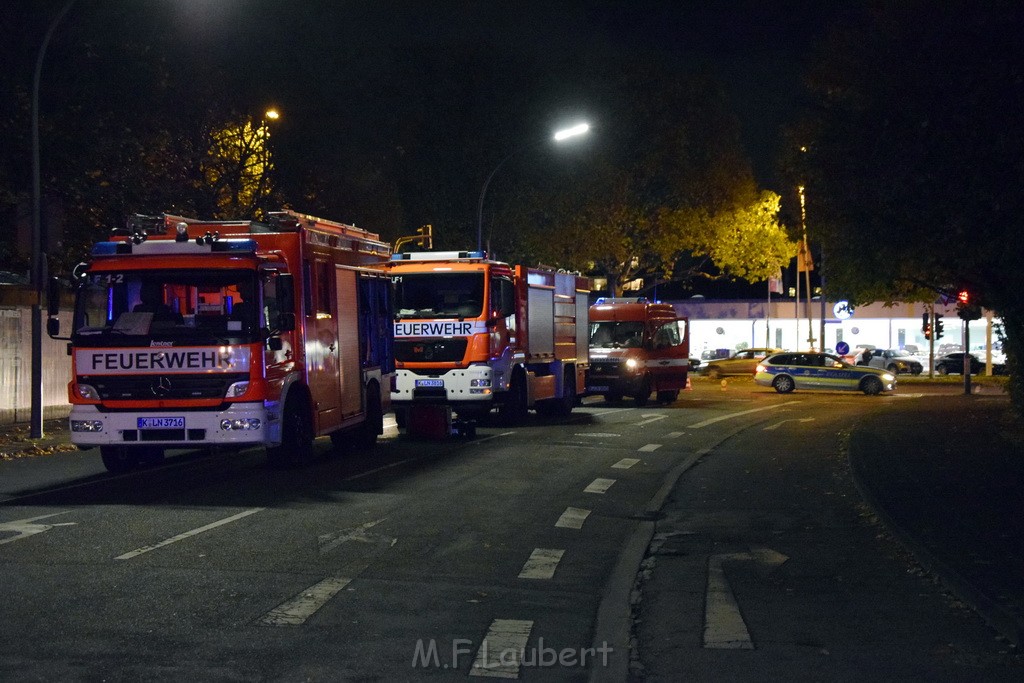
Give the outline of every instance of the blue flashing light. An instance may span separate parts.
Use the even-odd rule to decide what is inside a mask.
[[[111,242],[99,242],[93,246],[92,253],[93,256],[107,256],[119,253],[118,248],[123,243]]]
[[[247,239],[229,239],[225,240],[220,240],[216,241],[211,244],[211,251],[216,252],[249,253],[256,253],[257,249],[257,244],[255,240]]]

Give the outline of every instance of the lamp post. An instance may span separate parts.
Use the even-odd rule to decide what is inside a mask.
[[[489,174],[482,187],[478,203],[477,251],[482,251],[483,247],[482,240],[482,218],[485,195],[491,181],[500,168],[511,158],[519,153],[543,144],[547,140],[542,140],[541,142],[518,147],[504,157]],[[560,142],[570,138],[585,134],[589,131],[590,127],[588,123],[582,123],[556,131],[552,138],[556,142]]]
[[[35,295],[32,306],[31,337],[32,352],[30,438],[37,439],[44,435],[43,427],[42,332],[42,306],[47,269],[45,245],[42,222],[39,137],[39,90],[43,62],[49,42],[57,26],[74,4],[75,0],[68,0],[49,26],[41,43],[34,70],[32,90],[31,117],[32,177],[32,279]]]

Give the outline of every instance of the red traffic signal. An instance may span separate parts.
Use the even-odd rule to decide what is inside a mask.
[[[957,297],[959,303],[966,305],[970,304],[970,293],[966,290],[959,290]]]

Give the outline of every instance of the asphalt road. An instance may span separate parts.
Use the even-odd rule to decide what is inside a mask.
[[[956,679],[1017,677],[1020,661],[975,612],[960,605],[891,538],[859,494],[846,463],[853,430],[891,411],[914,410],[914,394],[880,397],[828,393],[783,396],[742,383],[698,383],[673,406],[606,405],[592,399],[565,421],[531,420],[521,428],[482,425],[477,440],[415,441],[389,434],[371,457],[340,459],[327,455],[294,471],[271,470],[257,451],[211,456],[176,454],[162,466],[125,476],[106,475],[95,452],[56,453],[0,462],[0,577],[6,592],[0,607],[0,676],[5,680],[395,680],[515,677],[525,680],[813,680],[862,677]],[[750,647],[706,647],[708,630],[714,643],[750,642]]]

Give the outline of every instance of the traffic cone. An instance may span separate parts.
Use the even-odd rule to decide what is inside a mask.
[[[688,376],[685,384],[684,391],[692,391],[692,386],[690,378]]]
[[[724,391],[728,390],[727,389],[727,380],[722,378],[721,383],[721,389]]]

